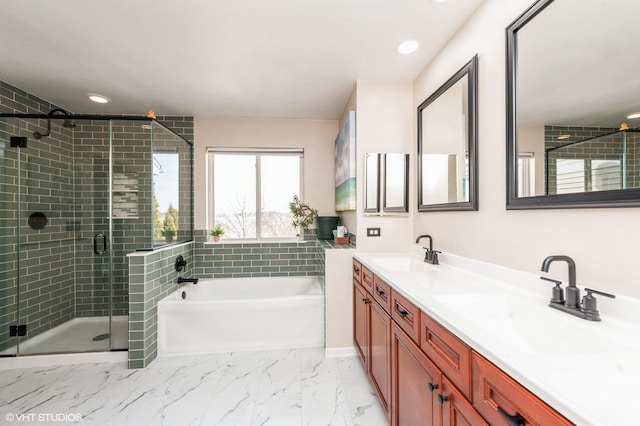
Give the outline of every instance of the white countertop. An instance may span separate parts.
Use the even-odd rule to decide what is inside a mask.
[[[523,385],[577,425],[617,426],[639,424],[637,398],[640,394],[640,300],[618,295],[613,299],[596,296],[602,322],[588,321],[548,307],[553,283],[539,280],[539,276],[445,253],[440,254],[440,266],[423,263],[424,251],[416,247],[415,253],[358,253],[354,256],[401,294]],[[565,282],[568,275],[565,271],[562,276],[552,276]],[[584,287],[578,280],[581,296],[585,294]]]

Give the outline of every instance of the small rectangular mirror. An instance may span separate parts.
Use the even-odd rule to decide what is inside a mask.
[[[367,153],[365,156],[365,205],[364,209],[365,213],[378,213],[380,210],[380,153]]]
[[[384,155],[384,199],[383,212],[408,212],[408,183],[409,155],[401,153],[389,153]]]

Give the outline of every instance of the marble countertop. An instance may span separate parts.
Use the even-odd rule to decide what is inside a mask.
[[[355,257],[409,300],[558,411],[578,425],[634,425],[638,423],[636,401],[640,391],[640,300],[618,295],[614,300],[597,296],[601,322],[588,321],[548,307],[553,284],[539,279],[539,275],[514,270],[445,253],[440,254],[440,266],[423,263],[424,251],[417,246],[412,253],[356,253]],[[585,288],[578,282],[582,296]],[[549,276],[565,281],[563,276]]]

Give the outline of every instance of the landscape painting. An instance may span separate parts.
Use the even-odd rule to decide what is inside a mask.
[[[336,186],[335,197],[336,211],[341,211],[356,210],[356,161],[355,130],[355,111],[349,111],[346,119],[335,141],[335,156]]]

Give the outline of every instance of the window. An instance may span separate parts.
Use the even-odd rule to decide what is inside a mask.
[[[254,239],[295,238],[299,230],[291,226],[293,218],[289,210],[289,204],[295,195],[301,196],[302,168],[303,150],[274,149],[266,150],[234,150],[212,149],[209,153],[209,173],[212,179],[211,213],[209,219],[209,227],[220,225],[225,227],[225,239]]]

